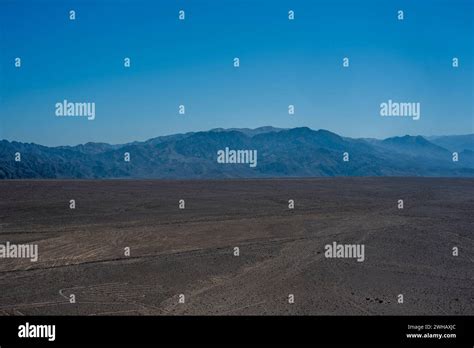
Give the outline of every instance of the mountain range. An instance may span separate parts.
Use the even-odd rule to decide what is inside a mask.
[[[224,129],[220,128],[207,131],[156,137],[146,141],[115,145],[104,143],[88,143],[75,146],[48,147],[36,144],[4,140],[0,141],[0,179],[73,178],[77,179],[132,178],[140,179],[153,178],[186,179],[227,178],[347,176],[427,176],[474,177],[474,134],[435,137],[409,136],[392,137],[383,140],[366,138],[355,139],[341,136],[326,130],[313,130],[306,127],[287,129],[268,127],[255,128]],[[239,150],[258,150],[258,165],[254,168],[244,164],[223,164],[217,162],[217,151],[227,148]],[[130,162],[125,162],[124,155],[127,151],[130,155]],[[15,153],[20,153],[22,161],[15,161]],[[453,161],[453,152],[458,152],[458,161]],[[348,161],[342,160],[345,152],[348,156]]]

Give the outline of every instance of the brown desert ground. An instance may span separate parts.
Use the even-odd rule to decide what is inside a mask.
[[[428,178],[319,178],[310,179],[183,181],[147,180],[36,181],[26,180],[0,182],[0,243],[33,243],[39,246],[39,260],[0,258],[0,315],[391,315],[474,315],[474,179]],[[335,241],[342,244],[365,244],[365,262],[347,258],[325,258],[324,246]],[[179,199],[185,199],[185,209],[178,209]],[[69,209],[70,199],[76,200],[76,209]],[[295,200],[295,209],[288,209],[289,199]],[[404,200],[404,209],[397,208],[399,198]],[[185,295],[185,303],[178,303],[180,293]],[[459,247],[459,256],[453,256],[453,247]],[[76,303],[69,303],[70,294],[75,294]],[[127,246],[132,251],[129,257],[123,254]],[[398,294],[403,294],[403,304],[397,303]],[[293,293],[295,303],[289,303],[288,295]],[[234,256],[234,247],[239,247],[240,255]]]

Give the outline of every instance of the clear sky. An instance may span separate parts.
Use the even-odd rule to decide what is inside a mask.
[[[40,0],[0,0],[0,138],[49,145],[73,145],[90,141],[117,143],[146,140],[155,136],[216,128],[273,126],[286,128],[304,126],[316,129],[326,129],[344,136],[383,138],[398,135],[444,135],[473,133],[474,97],[474,0],[186,0],[131,0],[123,1],[101,0],[62,1]],[[388,101],[421,102],[421,118],[417,121],[407,118],[384,118],[379,115],[380,103]],[[96,118],[92,121],[82,118],[55,117],[55,103],[65,99],[75,102],[96,102]],[[14,57],[22,57],[22,68],[14,68]],[[131,68],[123,68],[123,57],[131,57]],[[342,68],[342,57],[350,57],[350,68]],[[452,69],[452,57],[459,57],[460,68]],[[186,21],[178,21],[179,9],[186,11]],[[233,57],[240,57],[241,68],[233,68]],[[288,115],[288,104],[295,104],[296,115]],[[186,105],[186,115],[178,115],[179,104]],[[288,21],[288,10],[295,10],[295,21]],[[76,21],[69,21],[70,9],[76,10]],[[404,10],[405,20],[397,20],[397,10]]]

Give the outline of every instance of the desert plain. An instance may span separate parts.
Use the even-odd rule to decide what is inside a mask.
[[[0,180],[0,243],[34,244],[38,246],[38,262],[16,258],[0,258],[0,315],[474,315],[474,179],[434,178],[386,178],[344,178],[225,180]],[[365,258],[363,263],[351,258],[325,258],[325,246],[334,242],[365,245]],[[70,200],[75,200],[75,209],[70,209]],[[294,200],[294,209],[289,209],[289,200]],[[180,200],[184,200],[184,209],[180,209]],[[399,209],[399,200],[403,200],[403,209]],[[399,303],[399,294],[403,295],[403,303]],[[291,294],[295,303],[288,303]]]

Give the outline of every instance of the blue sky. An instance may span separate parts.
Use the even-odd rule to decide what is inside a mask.
[[[101,1],[0,0],[0,138],[49,145],[72,145],[91,141],[117,143],[145,140],[155,136],[216,128],[273,126],[278,127],[307,126],[314,129],[327,129],[344,136],[381,138],[409,134],[435,135],[472,133],[474,114],[474,1],[470,0],[350,0],[217,0]],[[96,120],[56,117],[54,104],[63,100],[96,102]],[[379,104],[388,100],[421,103],[421,118],[417,121],[407,118],[384,118],[379,115]],[[128,70],[123,67],[123,57],[130,57],[133,65]],[[460,68],[451,68],[451,57],[459,57]],[[342,68],[342,57],[350,57],[350,68]],[[14,57],[22,57],[22,68],[14,68]],[[287,115],[288,104],[295,104],[296,115]],[[186,21],[178,21],[179,9],[186,10]],[[240,57],[241,68],[233,68],[233,57]],[[295,10],[295,21],[289,21],[287,17],[289,9]],[[405,21],[397,21],[398,9],[404,10]],[[178,115],[179,104],[186,105],[186,115]],[[69,21],[70,9],[76,10],[76,21]]]

